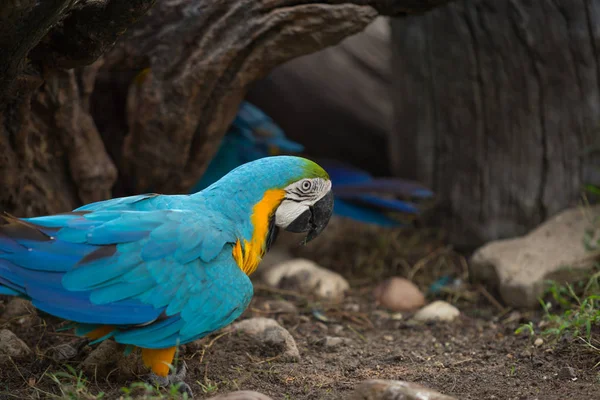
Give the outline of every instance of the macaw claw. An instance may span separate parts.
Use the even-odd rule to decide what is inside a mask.
[[[163,377],[159,376],[152,372],[148,375],[148,380],[150,384],[157,385],[161,387],[168,387],[171,385],[177,386],[180,393],[187,393],[189,399],[193,398],[193,393],[190,386],[186,383],[184,381],[187,371],[187,367],[184,361],[181,366],[177,372],[169,374],[167,377]]]

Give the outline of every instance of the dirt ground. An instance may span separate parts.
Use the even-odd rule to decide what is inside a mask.
[[[463,313],[457,321],[423,325],[411,324],[409,314],[393,318],[376,307],[371,293],[376,282],[388,275],[410,276],[425,291],[434,280],[447,273],[468,283],[464,258],[427,233],[415,239],[414,234],[375,239],[379,232],[366,232],[360,242],[332,242],[338,252],[324,251],[331,243],[307,250],[313,257],[334,270],[344,269],[353,288],[342,304],[322,304],[307,296],[258,287],[253,302],[242,318],[265,316],[277,319],[294,337],[301,354],[300,362],[283,362],[273,350],[243,335],[213,335],[181,349],[188,369],[186,381],[199,399],[234,390],[255,390],[277,399],[345,399],[361,381],[369,379],[396,379],[416,382],[462,399],[600,399],[600,371],[594,368],[599,356],[567,339],[537,347],[527,335],[515,335],[514,331],[521,323],[540,320],[540,313],[522,313],[504,308],[493,299],[491,294],[477,286],[467,284],[429,296],[428,300],[439,298],[455,303]],[[74,340],[70,332],[55,331],[64,324],[46,315],[41,317],[31,316],[4,324],[27,343],[36,354],[26,359],[16,360],[0,366],[0,399],[51,398],[50,394],[60,395],[60,387],[49,377],[49,373],[66,370],[65,364],[52,360],[49,349],[56,345]],[[115,367],[107,373],[87,377],[87,392],[94,394],[105,392],[104,398],[116,399],[136,377]],[[296,305],[297,312],[279,312],[265,306],[272,299],[286,300]],[[351,339],[348,343],[329,348],[318,341],[327,335]],[[87,345],[82,353],[68,363],[74,366],[91,350]],[[564,373],[567,366],[575,368],[575,377]],[[0,313],[2,305],[8,298],[0,296]],[[387,269],[378,267],[384,264],[394,266]]]

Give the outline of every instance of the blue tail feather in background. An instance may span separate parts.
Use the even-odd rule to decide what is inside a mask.
[[[430,190],[419,183],[397,178],[377,178],[358,168],[336,160],[318,159],[317,161],[329,174],[332,182],[335,199],[334,214],[362,222],[387,227],[402,226],[401,222],[391,216],[395,214],[408,215],[418,215],[421,211],[418,205],[410,201],[397,199],[431,199],[435,195]],[[203,189],[219,179],[233,169],[244,163],[271,155],[300,153],[305,149],[302,145],[288,139],[282,129],[268,116],[258,108],[247,102],[243,102],[229,130],[226,134],[215,156],[211,161],[204,175],[192,189],[192,193]]]

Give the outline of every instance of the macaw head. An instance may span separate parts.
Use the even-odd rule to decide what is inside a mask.
[[[304,243],[309,242],[320,234],[327,225],[333,212],[334,199],[331,182],[327,173],[317,164],[304,158],[293,157],[299,159],[300,163],[304,164],[304,169],[302,173],[288,181],[283,190],[285,194],[275,212],[274,219],[275,226],[296,233],[308,232]]]
[[[334,201],[331,181],[326,171],[313,161],[295,156],[274,156],[259,159],[242,165],[234,169],[224,177],[203,191],[208,196],[213,192],[218,193],[220,198],[226,197],[225,203],[221,203],[223,208],[240,210],[245,209],[252,210],[250,217],[254,231],[258,225],[274,239],[279,228],[296,233],[306,233],[305,243],[314,239],[325,229],[333,212]]]

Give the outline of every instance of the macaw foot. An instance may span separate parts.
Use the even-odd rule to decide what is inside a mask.
[[[187,393],[189,399],[193,398],[193,393],[189,385],[186,383],[184,381],[187,371],[185,362],[183,362],[181,366],[177,372],[169,374],[168,376],[164,377],[154,374],[156,373],[151,372],[148,377],[149,383],[157,385],[161,387],[168,387],[172,385],[178,386],[179,393]]]

